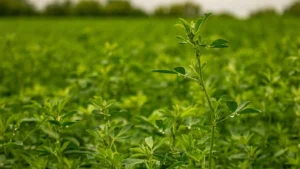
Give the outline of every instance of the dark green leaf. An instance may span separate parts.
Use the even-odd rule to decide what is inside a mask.
[[[181,67],[177,67],[173,69],[175,70],[175,71],[181,74],[185,74],[184,75],[186,74],[185,68]]]
[[[55,120],[47,120],[52,124],[53,124],[57,126],[60,126],[60,122]]]
[[[90,155],[94,155],[92,152],[79,150],[70,150],[63,152],[66,154],[81,154]]]
[[[63,119],[64,119],[73,115],[79,112],[75,111],[72,111],[70,112],[69,112],[63,115],[62,118]]]
[[[155,122],[158,127],[159,128],[165,130],[167,127],[163,120],[156,120]]]
[[[212,48],[224,48],[228,47],[228,43],[230,43],[226,40],[222,39],[218,39],[214,41],[213,41],[209,47]]]
[[[238,106],[236,102],[231,100],[227,100],[226,103],[226,104],[228,108],[231,112],[235,112],[235,110],[236,110]]]
[[[250,114],[257,113],[261,113],[261,111],[257,109],[251,108],[246,108],[242,110],[238,113],[243,114]]]
[[[177,74],[179,73],[169,70],[152,70],[152,72],[162,73],[167,74]]]

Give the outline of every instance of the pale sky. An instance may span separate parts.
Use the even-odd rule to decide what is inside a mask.
[[[272,7],[273,8],[279,12],[281,12],[295,0],[131,0],[131,1],[134,5],[143,9],[149,12],[151,12],[158,6],[163,5],[167,5],[173,3],[178,3],[182,2],[191,1],[197,3],[201,5],[204,12],[212,12],[216,13],[221,12],[229,12],[236,15],[240,17],[245,17],[249,15],[251,11],[257,10],[268,7]],[[46,4],[56,0],[29,0],[35,4],[40,8],[42,8]],[[77,1],[79,0],[75,0],[73,1]]]

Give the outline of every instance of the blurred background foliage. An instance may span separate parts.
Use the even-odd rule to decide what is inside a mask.
[[[91,158],[89,152],[94,156],[105,154],[103,148],[121,154],[125,159],[132,155],[129,149],[137,146],[150,136],[155,140],[162,140],[171,136],[162,120],[169,119],[162,114],[162,109],[172,109],[172,105],[178,105],[182,108],[191,107],[199,108],[199,113],[186,118],[177,132],[178,136],[189,135],[195,138],[197,144],[194,148],[187,144],[181,144],[181,138],[173,149],[166,142],[157,153],[162,164],[169,166],[182,158],[193,160],[189,157],[176,158],[187,149],[204,151],[209,145],[208,130],[205,125],[208,111],[204,95],[199,89],[198,85],[177,76],[166,76],[150,73],[152,69],[162,68],[169,69],[179,66],[187,67],[194,56],[194,52],[190,47],[177,45],[175,36],[181,33],[173,25],[179,21],[173,17],[195,17],[203,13],[201,6],[191,3],[177,4],[159,7],[150,14],[135,7],[128,1],[110,1],[104,4],[89,0],[74,2],[68,1],[52,2],[40,11],[26,0],[0,0],[0,28],[0,168],[35,168],[67,168],[112,168],[106,166],[111,159]],[[209,87],[208,89],[216,104],[218,98],[225,95],[239,102],[251,100],[251,106],[261,109],[262,114],[229,118],[228,122],[218,124],[215,146],[215,168],[236,169],[299,169],[300,161],[300,36],[299,11],[300,5],[299,1],[284,9],[283,17],[272,9],[257,10],[246,20],[238,20],[230,13],[215,14],[201,32],[209,42],[221,37],[230,41],[230,48],[221,51],[215,50],[203,53],[203,61],[208,63],[204,75]],[[128,124],[134,124],[127,134],[131,136],[121,140],[115,140],[115,133]],[[102,114],[91,101],[108,106],[110,113]],[[109,132],[103,130],[105,124],[109,124]],[[94,96],[101,96],[106,102],[100,99],[93,100]],[[107,104],[111,98],[115,100],[113,105]],[[221,113],[227,113],[221,105]],[[94,131],[100,132],[100,136],[94,135]],[[124,161],[118,155],[119,162]],[[107,122],[106,115],[111,117]],[[66,119],[52,117],[67,117]],[[101,138],[107,138],[102,143]],[[88,17],[83,19],[77,16]]]
[[[129,0],[119,1],[113,0],[109,0],[105,3],[101,3],[95,0],[80,0],[75,3],[69,0],[61,1],[55,1],[48,4],[42,9],[37,9],[34,5],[30,3],[26,0],[0,0],[0,16],[126,16],[143,17],[147,16],[164,17],[196,17],[202,14],[201,5],[190,2],[180,3],[176,3],[169,6],[160,6],[155,9],[153,13],[148,13],[138,8],[133,6]],[[252,12],[251,17],[260,17],[268,15],[271,16],[277,16],[281,15],[271,8],[266,8]],[[291,5],[284,11],[283,15],[300,16],[300,1],[296,1]],[[229,13],[220,13],[219,16],[228,17],[235,17]]]

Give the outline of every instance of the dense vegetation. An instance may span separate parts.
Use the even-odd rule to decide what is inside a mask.
[[[47,19],[43,18],[33,19],[2,19],[0,24],[0,168],[68,169],[85,168],[207,168],[208,164],[211,133],[209,106],[204,94],[198,84],[181,76],[152,73],[151,70],[163,68],[170,69],[180,66],[186,67],[187,74],[192,76],[192,69],[187,69],[195,55],[194,51],[190,46],[177,44],[175,36],[179,34],[186,36],[173,26],[179,20],[173,19],[75,19]],[[300,167],[300,32],[299,19],[286,17],[274,18],[258,18],[250,20],[221,19],[213,17],[202,29],[200,34],[207,38],[207,43],[222,37],[230,41],[230,48],[205,51],[201,57],[203,63],[207,62],[203,75],[206,87],[214,106],[219,105],[220,115],[227,115],[231,112],[227,109],[228,102],[219,99],[225,97],[240,104],[247,100],[251,101],[249,106],[262,110],[260,114],[235,115],[219,123],[216,129],[212,155],[212,168],[241,169],[278,169],[287,168],[296,169]]]

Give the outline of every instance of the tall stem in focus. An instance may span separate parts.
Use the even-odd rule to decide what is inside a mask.
[[[200,51],[198,50],[196,50],[196,55],[198,63],[199,73],[198,72],[199,76],[198,77],[200,81],[200,85],[201,85],[207,101],[209,105],[210,109],[211,123],[212,127],[211,128],[211,139],[210,144],[209,161],[209,169],[213,168],[212,167],[212,163],[211,165],[212,159],[212,153],[214,141],[215,123],[215,118],[214,109],[212,105],[212,103],[205,86],[202,73],[202,68],[200,56]]]

